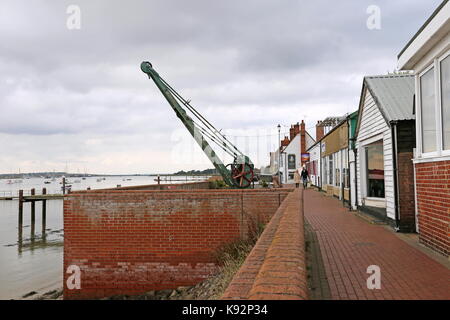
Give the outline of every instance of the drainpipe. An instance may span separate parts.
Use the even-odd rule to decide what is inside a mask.
[[[348,189],[349,199],[349,203],[350,211],[352,211],[352,203],[351,190],[352,190],[350,178],[351,174],[350,173],[350,156],[349,158],[351,145],[350,134],[350,126],[349,117],[347,117],[347,135],[348,133],[347,139],[348,143],[347,150],[347,168],[348,172],[347,173],[349,181]]]
[[[394,191],[395,213],[395,231],[398,232],[400,231],[399,222],[399,198],[398,175],[397,152],[398,147],[397,142],[398,144],[397,137],[397,121],[391,121],[391,127],[392,143],[393,165]]]
[[[355,170],[354,174],[355,184],[354,182],[355,192],[355,203],[356,209],[358,206],[358,184],[357,167],[357,150],[354,144],[353,149],[354,157],[355,161],[354,166],[355,167],[354,170]],[[356,140],[355,143],[356,145]],[[354,138],[353,140],[355,140]]]
[[[319,145],[319,178],[319,187],[318,185],[319,191],[322,191],[323,172],[322,169],[322,143],[320,140]]]

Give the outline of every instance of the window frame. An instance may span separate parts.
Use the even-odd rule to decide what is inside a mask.
[[[443,156],[445,161],[450,155],[450,149],[444,149],[443,132],[443,128],[442,97],[442,88],[441,65],[442,61],[450,56],[450,48],[440,55],[434,58],[432,62],[418,74],[416,74],[416,79],[415,84],[416,90],[416,104],[417,108],[416,113],[416,139],[417,143],[416,147],[417,151],[417,157],[414,161],[438,159]],[[420,81],[422,76],[434,67],[435,109],[436,135],[436,151],[427,153],[423,152],[422,111],[421,96],[422,95]]]
[[[379,200],[386,200],[386,175],[385,162],[384,143],[384,139],[380,139],[382,140],[375,141],[371,143],[369,143],[363,146],[363,148],[365,156],[365,168],[364,172],[365,176],[365,187],[366,197],[364,197],[368,199]],[[369,180],[369,147],[373,146],[375,144],[380,144],[383,156],[383,172],[384,170],[383,186],[384,196],[382,197],[378,197],[368,195],[370,194],[369,187],[370,187]]]
[[[436,62],[437,62],[439,74],[438,75],[438,105],[439,113],[438,118],[440,127],[438,133],[439,131],[438,136],[440,136],[440,155],[446,156],[450,155],[450,148],[448,149],[444,149],[444,120],[443,116],[442,91],[442,79],[441,66],[441,62],[447,58],[450,58],[450,50],[449,50],[446,52],[438,58]]]
[[[418,94],[417,100],[417,104],[419,107],[416,114],[420,119],[416,122],[420,128],[418,128],[420,137],[420,140],[417,146],[420,147],[420,152],[423,157],[436,157],[439,153],[439,148],[438,137],[437,139],[438,134],[435,135],[436,151],[428,152],[423,152],[423,130],[422,107],[422,97],[421,82],[421,78],[427,73],[433,69],[434,73],[434,91],[435,89],[434,95],[435,101],[434,105],[435,109],[435,123],[436,133],[439,129],[437,123],[438,115],[437,117],[436,103],[437,99],[436,88],[437,84],[436,79],[437,71],[435,61],[434,61],[420,73],[418,74],[417,83]]]

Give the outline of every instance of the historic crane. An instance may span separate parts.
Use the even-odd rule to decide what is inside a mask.
[[[186,100],[171,87],[153,68],[151,62],[141,62],[141,70],[145,73],[153,80],[176,114],[213,164],[227,185],[237,188],[246,188],[250,186],[254,176],[254,166],[249,157],[245,155],[236,147],[218,130],[193,107],[191,106],[190,101]],[[220,148],[234,159],[232,163],[225,166],[221,160],[211,147],[208,140]],[[190,112],[191,116],[189,116],[185,109],[180,105],[182,105]],[[195,122],[192,117],[196,118]]]

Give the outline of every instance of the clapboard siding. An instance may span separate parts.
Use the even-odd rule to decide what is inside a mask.
[[[362,147],[365,143],[366,140],[376,136],[381,135],[383,139],[384,165],[385,175],[385,189],[386,211],[388,217],[394,220],[395,216],[394,181],[393,172],[392,140],[391,131],[383,116],[369,91],[365,87],[365,97],[363,107],[362,107],[358,134],[356,144],[357,151],[356,168],[356,172],[358,184],[357,189],[358,204],[362,205],[362,201],[365,196],[365,191],[362,190],[362,182],[364,183],[364,178],[361,171],[361,165],[362,161],[365,161],[365,156],[360,153],[365,151]]]

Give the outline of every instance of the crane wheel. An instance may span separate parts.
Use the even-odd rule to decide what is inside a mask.
[[[246,188],[250,186],[253,180],[254,176],[253,166],[252,166],[247,163],[241,164],[234,163],[232,164],[231,165],[231,175],[233,179],[234,183],[234,185],[238,188]]]

